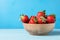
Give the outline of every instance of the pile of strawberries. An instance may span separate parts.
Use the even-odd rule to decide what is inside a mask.
[[[43,11],[38,12],[36,16],[31,16],[30,18],[26,15],[22,15],[20,16],[21,20],[23,23],[36,24],[44,24],[55,23],[56,18],[55,15],[56,14],[46,15],[45,11],[47,10],[43,10]]]

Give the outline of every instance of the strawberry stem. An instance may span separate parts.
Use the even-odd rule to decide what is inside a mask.
[[[34,21],[37,22],[37,18],[35,16]]]
[[[20,18],[21,20],[25,17],[22,16],[26,16],[24,14],[20,14]]]
[[[44,14],[47,14],[45,12],[47,11],[45,10],[43,10]]]
[[[43,10],[44,14],[46,11],[47,10]]]

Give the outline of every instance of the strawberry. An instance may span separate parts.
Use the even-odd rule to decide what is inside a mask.
[[[21,15],[20,17],[22,22],[24,23],[28,23],[29,19],[27,15]]]
[[[45,17],[45,10],[41,12],[38,12],[37,17],[38,18],[41,16]]]
[[[31,16],[30,19],[36,18],[35,17],[35,16]]]
[[[50,23],[54,23],[56,19],[55,20],[55,15],[51,15],[47,16],[47,22]]]
[[[54,16],[52,17],[56,18],[56,15],[55,14],[51,14],[48,16]]]
[[[41,16],[42,17],[38,18],[38,24],[45,24],[46,22],[46,21],[45,17]]]
[[[31,16],[30,19],[29,24],[36,24],[37,22],[37,18],[35,16]]]

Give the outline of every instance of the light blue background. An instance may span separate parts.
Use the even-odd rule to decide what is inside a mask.
[[[60,0],[0,0],[0,29],[6,28],[7,30],[8,28],[11,29],[15,28],[13,29],[19,28],[23,28],[22,22],[18,20],[20,19],[19,18],[20,14],[25,13],[27,16],[28,14],[30,18],[31,15],[36,15],[38,11],[44,10],[45,8],[47,15],[51,13],[55,13],[56,15],[56,23],[55,28],[60,28]]]

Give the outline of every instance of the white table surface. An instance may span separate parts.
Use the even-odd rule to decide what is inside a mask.
[[[50,33],[48,34],[50,35],[43,35],[37,36],[31,35],[23,29],[0,29],[0,40],[60,40],[60,29],[55,29]]]

